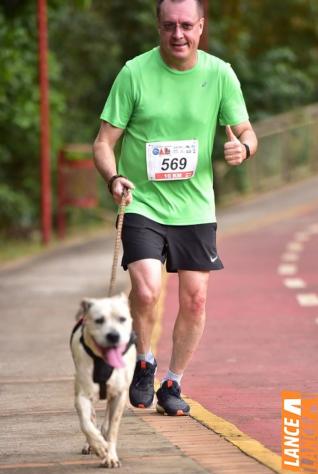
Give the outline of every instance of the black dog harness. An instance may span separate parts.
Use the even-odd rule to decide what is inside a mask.
[[[106,383],[112,375],[114,368],[108,364],[100,357],[95,354],[87,345],[84,340],[83,333],[83,319],[80,319],[75,326],[72,332],[70,342],[72,342],[73,337],[76,331],[81,327],[82,331],[82,334],[80,338],[80,341],[84,348],[86,352],[94,361],[93,378],[94,383],[99,383],[99,396],[100,400],[106,399],[107,395],[107,390]],[[137,338],[135,333],[136,332],[132,331],[128,342],[125,350],[122,355],[126,354],[131,346],[136,343]]]

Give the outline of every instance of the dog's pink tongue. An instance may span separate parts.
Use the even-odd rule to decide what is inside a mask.
[[[122,356],[123,349],[124,348],[119,346],[119,347],[110,348],[105,351],[104,356],[106,362],[112,367],[117,368],[121,368],[125,366]]]

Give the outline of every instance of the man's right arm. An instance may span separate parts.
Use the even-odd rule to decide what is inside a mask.
[[[94,158],[94,162],[96,167],[106,182],[108,184],[112,177],[117,174],[115,154],[114,153],[114,149],[116,144],[125,130],[114,126],[113,126],[107,122],[102,121],[100,129],[93,146]],[[117,204],[120,204],[123,191],[128,189],[127,198],[127,204],[131,203],[132,197],[130,190],[134,188],[133,183],[126,178],[120,177],[112,181],[111,190],[114,199]]]

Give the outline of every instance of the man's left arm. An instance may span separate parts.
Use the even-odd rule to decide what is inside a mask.
[[[226,128],[227,141],[224,145],[224,155],[225,159],[229,165],[234,166],[240,165],[244,161],[248,158],[256,153],[258,143],[256,135],[254,131],[250,122],[246,121],[234,126],[227,125]]]

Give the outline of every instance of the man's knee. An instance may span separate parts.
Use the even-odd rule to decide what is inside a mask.
[[[193,318],[195,323],[196,320],[201,321],[201,319],[205,317],[205,311],[209,276],[209,272],[199,272],[179,271],[180,287],[180,307],[181,313],[185,313],[188,318]]]
[[[135,262],[128,267],[130,273],[132,288],[130,296],[132,304],[136,304],[140,307],[147,309],[154,307],[159,299],[161,286],[161,262],[156,260],[149,259]]]
[[[204,316],[205,312],[206,302],[206,293],[200,290],[196,291],[189,291],[183,295],[181,301],[180,300],[181,311],[184,312],[194,319],[194,320],[199,319]]]
[[[157,288],[154,286],[143,284],[145,285],[137,285],[133,286],[130,295],[130,299],[132,304],[137,303],[138,307],[140,305],[146,308],[154,307],[157,303],[159,298],[160,292],[160,288]]]

